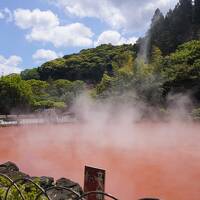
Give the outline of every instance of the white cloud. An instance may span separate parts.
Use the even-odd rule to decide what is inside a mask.
[[[44,28],[34,28],[30,31],[32,32],[26,36],[27,40],[32,41],[50,42],[51,43],[56,47],[76,46],[81,46],[79,47],[86,46],[91,46],[92,44],[92,40],[91,38],[93,35],[92,31],[87,27],[84,25],[80,23],[73,23],[75,24],[71,24],[63,26],[57,26],[50,28],[52,29]]]
[[[116,29],[121,29],[140,31],[144,31],[147,27],[154,12],[156,8],[160,8],[164,13],[170,8],[174,7],[178,0],[140,0],[142,1],[134,0],[102,0],[100,1],[90,0],[47,0],[57,4],[60,8],[64,9],[67,14],[72,15],[78,17],[94,17],[99,19],[105,22],[113,28]]]
[[[61,53],[56,53],[55,51],[43,49],[39,49],[33,54],[32,58],[38,63],[39,63],[52,60],[58,58],[58,57],[62,57],[64,55]]]
[[[0,19],[4,19],[8,22],[11,22],[13,20],[13,16],[11,11],[7,8],[3,8],[5,9],[1,9],[0,12]]]
[[[133,36],[133,37],[128,38],[126,43],[129,44],[135,44],[138,39],[138,38]]]
[[[94,42],[94,45],[97,46],[101,44],[108,44],[110,43],[114,45],[129,44],[133,44],[135,43],[137,39],[136,37],[126,38],[122,36],[119,32],[111,30],[107,30],[109,31],[103,31],[105,32],[101,33],[96,42]]]
[[[74,1],[68,0],[50,0],[60,6],[62,8],[64,8],[67,14],[74,15],[82,18],[83,17],[94,17],[99,19],[107,23],[112,27],[117,29],[121,27],[126,23],[126,19],[122,14],[120,10],[121,9],[114,6],[113,7],[112,1],[104,0],[99,1],[91,0],[72,0]]]
[[[4,15],[3,12],[0,11],[0,19],[4,19]]]
[[[18,56],[14,55],[9,57],[10,58],[5,58],[4,56],[0,55],[0,76],[3,75],[7,75],[13,73],[20,73],[21,70],[23,70],[19,68],[19,66],[22,62],[22,58]]]
[[[41,11],[37,9],[32,11],[29,10],[17,9],[14,13],[15,22],[17,26],[23,29],[27,29],[31,31],[26,35],[26,39],[30,41],[35,41],[52,43],[55,47],[78,46],[82,47],[85,46],[91,46],[92,44],[92,39],[91,39],[93,35],[92,31],[88,27],[83,24],[79,23],[74,23],[66,25],[61,25],[59,20],[58,18],[53,12],[49,11]]]
[[[14,11],[14,16],[17,27],[18,26],[23,29],[34,28],[47,27],[51,27],[58,26],[59,24],[59,20],[57,16],[51,11],[41,11],[40,9],[36,9],[32,11],[31,11],[27,9],[18,9]]]

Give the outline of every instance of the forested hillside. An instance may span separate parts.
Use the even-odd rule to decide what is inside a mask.
[[[145,43],[147,39],[149,44],[147,53],[150,54],[152,46],[157,46],[162,51],[163,55],[167,55],[175,51],[178,46],[186,42],[193,40],[200,40],[200,0],[180,0],[179,2],[173,10],[169,10],[165,17],[159,9],[156,10],[152,20],[150,28],[147,33],[145,38],[140,39],[138,42],[140,45]]]
[[[152,24],[145,37],[140,39],[133,45],[125,45],[115,46],[108,44],[102,45],[95,48],[83,50],[79,53],[65,56],[43,64],[40,67],[23,71],[20,75],[9,75],[0,79],[0,113],[9,113],[22,108],[27,111],[34,111],[40,109],[51,108],[68,109],[73,104],[74,100],[81,92],[86,91],[90,94],[92,98],[101,99],[112,99],[112,101],[129,102],[129,103],[142,102],[152,107],[166,108],[168,98],[169,94],[189,94],[196,108],[198,109],[200,103],[200,5],[200,1],[180,0],[176,7],[168,12],[165,17],[158,8],[152,19]],[[193,111],[198,115],[198,110]]]
[[[136,57],[133,45],[114,46],[110,44],[111,45],[102,45],[96,48],[83,50],[77,54],[67,55],[62,58],[59,58],[55,60],[45,63],[40,67],[36,69],[26,70],[20,74],[24,80],[34,79],[38,79],[46,81],[46,80],[51,79],[55,80],[60,79],[66,79],[71,81],[80,80],[84,81],[88,83],[93,84],[100,82],[105,71],[110,75],[112,75],[114,71],[114,68],[118,68],[122,66],[125,61],[127,56]]]

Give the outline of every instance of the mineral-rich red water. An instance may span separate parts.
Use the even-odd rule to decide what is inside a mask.
[[[155,123],[123,124],[112,123],[101,126],[86,124],[53,125],[37,126],[14,127],[0,128],[0,163],[10,160],[16,162],[20,167],[22,171],[35,175],[43,175],[52,176],[56,178],[63,177],[70,178],[82,184],[84,166],[89,165],[106,169],[107,173],[106,180],[106,191],[123,200],[131,200],[151,196],[166,200],[200,200],[200,125],[189,123]]]

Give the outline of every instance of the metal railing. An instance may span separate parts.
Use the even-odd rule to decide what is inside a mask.
[[[10,200],[10,199],[14,200],[16,199],[8,198],[12,188],[15,188],[21,200],[40,200],[41,196],[46,196],[44,197],[48,200],[52,200],[56,199],[49,196],[51,195],[47,194],[51,191],[59,190],[63,192],[64,191],[66,191],[68,193],[67,195],[71,194],[70,200],[85,200],[91,195],[101,195],[102,199],[105,199],[105,197],[111,199],[116,200],[120,200],[115,197],[109,194],[99,191],[92,191],[85,193],[81,194],[70,188],[59,186],[52,186],[45,189],[31,179],[29,178],[19,178],[15,180],[13,180],[8,176],[4,174],[0,173],[0,178],[2,178],[6,180],[9,184],[6,184],[6,188],[4,193],[5,193],[3,198],[0,197],[0,200]],[[31,184],[38,190],[34,198],[29,198],[27,199],[24,195],[24,189],[23,191],[19,188],[21,187],[29,182]],[[139,200],[158,200],[160,199],[154,198],[143,198]],[[17,184],[20,183],[20,186]]]
[[[14,187],[18,193],[19,197],[23,200],[27,200],[24,195],[20,188],[18,184],[19,182],[21,187],[22,186],[28,183],[32,184],[38,191],[34,198],[30,200],[40,200],[38,199],[42,196],[45,196],[48,200],[52,200],[55,198],[51,198],[49,194],[47,193],[53,190],[58,190],[67,191],[67,192],[72,194],[73,196],[73,200],[83,200],[87,199],[88,196],[93,195],[101,195],[104,197],[108,197],[109,199],[118,200],[117,198],[109,194],[99,191],[93,191],[81,194],[75,191],[70,188],[58,186],[53,186],[46,189],[42,188],[39,184],[34,182],[32,179],[28,178],[19,178],[15,180],[13,180],[8,176],[4,174],[0,173],[0,177],[4,179],[10,183],[6,186],[5,193],[5,194],[2,200],[11,200],[8,198],[12,188]]]

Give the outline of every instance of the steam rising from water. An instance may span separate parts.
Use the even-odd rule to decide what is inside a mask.
[[[78,100],[75,109],[79,117],[80,122],[72,124],[15,127],[3,128],[0,129],[0,163],[9,160],[16,162],[22,170],[33,175],[42,175],[53,176],[56,178],[63,176],[79,182],[83,185],[83,174],[84,166],[87,165],[106,169],[107,173],[106,187],[106,191],[114,195],[123,200],[128,200],[137,199],[148,196],[153,196],[168,200],[186,200],[190,199],[195,200],[199,200],[200,178],[199,167],[200,169],[200,147],[199,143],[200,137],[200,125],[189,122],[182,122],[176,118],[167,123],[159,122],[154,123],[150,122],[137,122],[140,117],[140,111],[130,106],[124,106],[120,107],[113,104],[96,104],[85,97]]]

